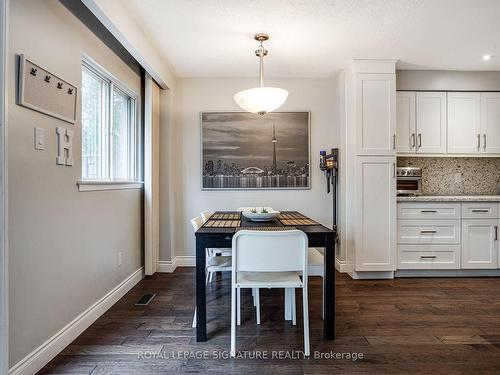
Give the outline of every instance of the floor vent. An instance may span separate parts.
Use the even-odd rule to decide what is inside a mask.
[[[133,305],[138,306],[147,306],[152,300],[152,299],[157,295],[152,293],[148,293],[144,295]]]

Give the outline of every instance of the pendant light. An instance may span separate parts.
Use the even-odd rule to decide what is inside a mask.
[[[235,101],[243,110],[261,115],[268,113],[277,109],[286,101],[288,95],[288,91],[284,89],[273,87],[265,87],[263,77],[263,60],[268,52],[263,46],[263,42],[269,40],[269,35],[265,34],[256,34],[253,38],[261,43],[255,53],[259,58],[260,62],[259,77],[259,87],[244,90],[237,93],[233,96]]]

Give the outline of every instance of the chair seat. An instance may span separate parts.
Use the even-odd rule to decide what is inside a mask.
[[[206,267],[208,272],[227,271],[231,271],[232,264],[231,259],[233,259],[229,256],[212,256],[208,258],[207,259]]]
[[[225,256],[231,256],[232,254],[232,249],[230,248],[208,248],[207,250],[212,254],[221,254]]]
[[[303,285],[301,278],[299,276],[298,272],[244,272],[240,271],[238,274],[238,279],[236,283],[238,287],[259,288],[257,287],[270,288],[285,288],[302,287]]]
[[[320,253],[318,249],[314,248],[309,248],[308,251],[308,266],[323,266],[324,262],[324,256]]]

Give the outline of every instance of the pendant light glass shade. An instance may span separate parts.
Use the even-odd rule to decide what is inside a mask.
[[[288,91],[284,89],[272,87],[257,87],[238,92],[233,97],[236,103],[244,110],[252,113],[261,114],[261,115],[278,109],[286,100],[288,96]]]
[[[269,39],[268,34],[256,34],[254,38],[261,43],[255,53],[259,58],[260,62],[259,77],[260,87],[256,87],[238,92],[233,97],[236,103],[245,111],[262,115],[277,109],[285,102],[288,96],[288,91],[280,88],[264,86],[263,71],[263,58],[267,55],[268,51],[264,49],[263,42]]]

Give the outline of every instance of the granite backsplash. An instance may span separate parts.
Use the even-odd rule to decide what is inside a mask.
[[[432,157],[397,157],[397,166],[413,166],[422,168],[422,193],[425,195],[495,195],[500,194],[500,158],[476,158]]]

